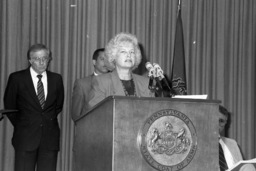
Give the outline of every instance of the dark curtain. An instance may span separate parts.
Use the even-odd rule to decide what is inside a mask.
[[[0,98],[2,99],[9,74],[15,71],[23,69],[28,66],[26,55],[29,46],[35,43],[44,43],[52,50],[53,59],[49,67],[51,71],[62,74],[65,88],[65,99],[63,112],[59,116],[61,131],[61,148],[58,160],[58,171],[71,171],[74,124],[70,116],[71,95],[74,81],[78,78],[85,77],[93,72],[91,57],[95,49],[103,47],[114,35],[120,32],[130,32],[136,35],[139,39],[144,57],[143,61],[149,61],[159,63],[167,76],[171,74],[178,0],[72,0],[0,0],[0,7],[0,87]],[[256,154],[255,107],[255,89],[256,71],[255,67],[256,59],[255,53],[256,7],[256,1],[252,0],[181,0],[181,11],[183,24],[187,82],[188,94],[208,94],[208,98],[221,100],[222,104],[233,114],[228,136],[237,140],[246,159],[254,158]],[[14,156],[14,150],[11,144],[13,128],[8,119],[4,118],[0,123],[0,170],[7,171],[13,170]],[[138,71],[141,75],[145,70],[142,64]],[[0,108],[4,107],[1,99]]]

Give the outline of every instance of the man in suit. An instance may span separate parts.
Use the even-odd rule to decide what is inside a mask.
[[[225,133],[225,127],[227,126],[228,120],[230,114],[225,107],[221,106],[219,108],[220,113],[219,124],[219,128],[220,136],[219,141],[220,147],[218,148],[221,148],[224,154],[225,161],[221,160],[221,154],[220,157],[220,171],[224,171],[226,169],[230,168],[238,162],[243,159],[242,155],[237,143],[234,139],[228,138],[223,136]],[[255,171],[255,167],[254,166],[250,164],[246,164],[240,168],[240,171]],[[227,167],[222,169],[222,166]]]
[[[101,49],[98,49],[94,52],[93,57],[94,73],[86,77],[81,79],[77,79],[74,84],[72,96],[72,110],[71,114],[72,118],[74,121],[81,116],[81,115],[86,113],[87,110],[88,112],[89,107],[87,101],[88,103],[89,98],[88,96],[91,89],[92,78],[99,75],[104,74],[108,72],[110,68],[108,66],[105,59],[104,48],[99,48]]]
[[[47,70],[47,68],[51,60],[50,50],[44,44],[36,44],[31,46],[27,53],[27,57],[30,65],[27,69],[15,72],[10,74],[4,96],[4,103],[5,109],[15,109],[19,112],[7,114],[10,121],[14,127],[14,131],[12,141],[15,151],[15,171],[34,171],[35,167],[39,171],[56,171],[57,157],[59,149],[60,135],[60,130],[57,117],[62,110],[64,98],[64,88],[61,74],[54,73]]]
[[[99,75],[107,73],[111,69],[105,59],[104,48],[100,48],[95,51],[92,58],[93,62],[94,69],[94,73],[86,77],[81,79],[77,79],[74,84],[72,96],[71,116],[73,120],[74,121],[84,114],[88,111],[90,107],[88,105],[89,98],[89,94],[91,90],[92,78]],[[73,150],[73,169],[74,171],[79,170],[76,166],[76,143],[78,143],[74,141]]]

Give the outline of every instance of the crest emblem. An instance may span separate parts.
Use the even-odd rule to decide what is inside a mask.
[[[174,171],[179,170],[187,166],[193,158],[197,148],[197,141],[196,132],[192,122],[186,115],[178,111],[171,109],[165,109],[157,112],[153,114],[147,119],[140,132],[138,137],[141,153],[144,158],[151,166],[160,171],[165,170],[170,170]]]

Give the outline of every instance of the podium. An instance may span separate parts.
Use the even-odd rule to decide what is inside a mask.
[[[188,171],[193,171],[218,170],[219,166],[218,161],[218,137],[219,133],[218,121],[219,105],[220,101],[216,100],[183,99],[161,98],[142,98],[132,97],[110,96],[95,106],[89,111],[75,121],[75,127],[73,169],[76,171],[155,171],[173,171],[177,170]]]
[[[2,115],[5,115],[9,113],[14,113],[19,111],[17,110],[13,109],[15,110],[11,109],[0,109],[0,121],[5,117]]]

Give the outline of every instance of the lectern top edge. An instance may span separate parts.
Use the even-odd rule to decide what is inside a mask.
[[[203,99],[199,99],[183,98],[175,98],[159,97],[137,97],[129,96],[131,97],[123,96],[110,96],[106,98],[102,101],[102,102],[106,100],[106,101],[112,99],[129,99],[144,100],[161,101],[173,101],[190,102],[196,102],[213,103],[218,103],[222,102],[219,100],[215,100]]]
[[[156,98],[150,97],[136,97],[118,96],[108,96],[103,100],[90,109],[84,114],[82,115],[77,119],[74,121],[76,122],[85,116],[96,108],[97,108],[103,104],[108,101],[122,99],[132,100],[130,99],[139,100],[157,101],[165,101],[182,102],[194,102],[199,103],[197,102],[210,103],[215,103],[220,104],[221,102],[220,100],[216,100],[202,99],[196,99],[176,98],[170,98],[154,97]]]

